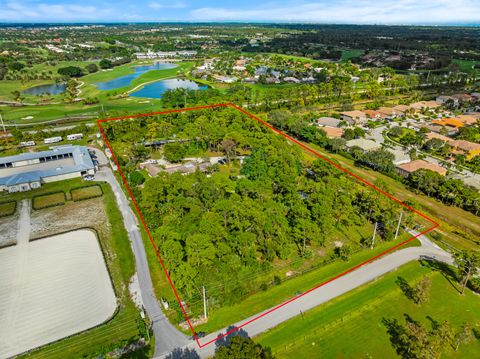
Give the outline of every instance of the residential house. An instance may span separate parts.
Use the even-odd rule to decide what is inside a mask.
[[[290,77],[285,77],[284,80],[285,82],[290,83],[298,83],[302,82],[298,79],[294,77],[288,76]]]
[[[464,123],[461,121],[455,118],[441,118],[443,119],[433,120],[432,121],[433,124],[437,124],[449,128],[457,130],[462,127],[464,127]]]
[[[472,96],[468,94],[463,93],[461,94],[456,94],[451,96],[459,101],[457,102],[470,102],[474,99],[473,98]]]
[[[401,105],[401,104],[393,107],[393,109],[402,114],[405,115],[405,113],[411,109],[410,106],[406,105]]]
[[[362,112],[369,118],[375,120],[381,120],[385,118],[386,117],[382,112],[374,110],[363,110]]]
[[[434,109],[440,106],[436,101],[421,101],[410,104],[410,108],[411,108],[416,111],[419,111],[427,109],[429,110]]]
[[[339,138],[343,136],[344,131],[342,128],[334,127],[320,127],[319,129],[323,130],[326,134],[328,138]]]
[[[366,114],[364,112],[357,110],[353,110],[355,111],[350,111],[340,112],[341,118],[343,120],[353,125],[353,124],[357,125],[366,123],[368,119]]]
[[[478,119],[478,117],[477,116],[464,114],[465,115],[460,115],[456,116],[456,119],[460,121],[465,125],[467,126],[476,124]]]
[[[408,177],[410,174],[422,169],[434,171],[443,176],[445,176],[448,170],[442,167],[437,164],[428,162],[420,159],[421,160],[415,160],[410,162],[397,165],[397,171],[400,176]]]
[[[346,147],[347,149],[351,149],[353,147],[357,147],[361,148],[364,152],[380,149],[381,147],[382,146],[378,143],[372,140],[364,139],[354,139],[346,142]]]
[[[445,142],[449,142],[453,140],[452,139],[446,136],[442,135],[438,133],[432,132],[430,132],[426,134],[426,140],[437,139],[441,140]]]
[[[404,117],[404,112],[401,111],[391,107],[381,107],[377,110],[381,113],[388,119],[393,119],[399,117]]]
[[[455,107],[456,106],[459,104],[459,100],[456,98],[452,96],[444,95],[439,95],[441,96],[437,96],[435,100],[438,104],[443,105],[445,105],[448,101],[452,101]]]
[[[318,126],[336,127],[340,127],[341,120],[336,118],[330,117],[322,117],[318,119],[317,118],[316,122]]]
[[[480,144],[475,143],[464,140],[454,140],[449,142],[449,144],[457,150],[463,152],[468,160],[469,160],[476,156],[480,155]]]

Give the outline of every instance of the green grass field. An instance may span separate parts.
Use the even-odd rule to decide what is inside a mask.
[[[451,61],[458,65],[460,70],[460,71],[469,73],[480,72],[480,69],[473,69],[474,65],[480,65],[480,61],[468,60],[463,60],[455,59]]]
[[[78,201],[93,198],[102,196],[103,194],[101,186],[97,185],[90,185],[92,186],[87,186],[79,188],[73,189],[70,191],[71,197],[73,201]]]
[[[161,99],[123,98],[115,98],[116,95],[122,94],[135,88],[140,89],[144,84],[178,76],[181,76],[193,66],[193,62],[180,62],[176,68],[163,70],[153,70],[143,74],[134,80],[129,86],[113,90],[103,91],[97,89],[96,83],[108,81],[134,72],[133,67],[145,63],[137,61],[117,67],[108,71],[101,71],[81,77],[79,81],[84,83],[80,88],[80,97],[98,97],[101,104],[85,105],[81,102],[73,103],[63,103],[61,94],[53,97],[57,104],[48,104],[33,106],[11,107],[4,107],[1,112],[6,123],[15,123],[20,124],[24,122],[32,123],[61,118],[84,116],[97,117],[102,117],[104,111],[109,111],[111,115],[146,112],[151,111],[153,107],[161,106]],[[22,91],[33,86],[51,83],[51,81],[37,80],[24,83],[17,81],[0,81],[0,100],[12,101],[13,97],[10,93],[15,90]],[[38,98],[34,96],[26,96],[25,101],[34,103],[38,102]],[[27,117],[32,117],[31,119],[23,120]]]
[[[290,298],[294,297],[297,292],[304,292],[356,265],[363,262],[393,246],[408,237],[406,234],[395,242],[386,242],[380,243],[372,250],[366,249],[352,255],[348,261],[344,261],[339,259],[293,278],[284,281],[280,284],[272,287],[265,291],[261,291],[248,297],[240,303],[230,306],[226,306],[209,312],[209,319],[208,323],[198,326],[195,330],[209,332],[220,329],[245,318],[277,305]],[[417,245],[416,240],[406,245]]]
[[[349,49],[347,50],[342,50],[341,60],[339,61],[344,62],[346,62],[351,59],[357,57],[358,57],[364,54],[364,52],[363,50],[353,49]]]
[[[56,193],[52,193],[34,197],[32,203],[33,208],[37,210],[40,209],[56,206],[65,204],[66,200],[64,192],[54,192]]]
[[[4,202],[0,203],[0,217],[10,216],[14,214],[16,210],[16,201],[11,201],[7,202]]]
[[[405,313],[430,328],[429,317],[439,322],[447,320],[456,328],[467,321],[475,325],[477,330],[480,330],[480,301],[477,295],[468,290],[464,296],[460,295],[456,288],[440,273],[415,262],[406,265],[372,282],[311,310],[303,315],[292,319],[256,338],[262,345],[271,347],[277,358],[393,358],[397,355],[391,346],[386,329],[382,322],[383,318],[391,319],[395,318],[402,322]],[[404,295],[396,283],[398,277],[405,278],[412,286],[425,275],[431,276],[432,287],[429,301],[421,306],[416,305]],[[448,351],[444,357],[472,358],[480,356],[480,340],[475,340],[468,344],[461,346],[458,352]]]

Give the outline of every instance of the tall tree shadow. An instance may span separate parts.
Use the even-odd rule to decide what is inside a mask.
[[[176,348],[169,354],[164,358],[169,359],[200,359],[200,357],[197,352],[193,349],[185,348]]]
[[[234,332],[232,332],[223,337],[220,337],[220,334],[215,344],[217,348],[218,348],[222,346],[228,346],[232,337],[239,336],[245,338],[249,338],[248,334],[245,330],[241,328],[234,331],[233,331],[233,330],[237,328],[236,326],[229,326],[226,331],[226,333],[232,331]]]
[[[420,264],[425,267],[430,268],[431,270],[440,272],[442,275],[458,293],[461,293],[461,289],[458,286],[458,282],[459,280],[458,275],[452,267],[442,262],[437,261],[433,260],[434,261],[426,260],[419,260]]]
[[[408,299],[413,300],[414,298],[414,290],[412,286],[402,277],[398,276],[396,280],[396,283],[404,294]]]

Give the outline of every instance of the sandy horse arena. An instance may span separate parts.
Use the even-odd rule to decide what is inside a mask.
[[[30,226],[30,206],[28,201],[21,204],[17,233],[17,244],[0,250],[0,358],[7,358],[93,327],[107,320],[114,314],[117,304],[111,281],[106,266],[95,232],[85,229],[77,230],[29,242]]]

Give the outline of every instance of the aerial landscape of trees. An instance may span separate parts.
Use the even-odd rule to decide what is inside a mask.
[[[124,121],[107,125],[105,130],[115,149],[121,165],[127,173],[135,172],[139,162],[148,158],[149,152],[141,142],[142,138],[150,140],[173,138],[183,140],[160,150],[181,157],[202,157],[212,153],[229,157],[224,166],[213,166],[206,171],[187,174],[161,172],[155,177],[147,178],[141,186],[131,183],[143,214],[150,228],[175,285],[187,299],[195,297],[201,285],[208,283],[211,308],[237,302],[261,285],[255,278],[255,273],[267,270],[274,262],[290,260],[294,258],[313,258],[317,248],[325,248],[329,254],[323,259],[347,259],[351,251],[370,247],[369,238],[362,242],[332,243],[335,234],[378,222],[381,241],[393,240],[400,210],[394,202],[344,176],[342,172],[322,160],[307,160],[299,149],[290,145],[259,124],[245,118],[243,114],[229,109],[165,115]],[[415,225],[412,215],[406,214],[405,224]],[[238,155],[246,156],[242,166],[237,159]],[[250,281],[241,280],[250,276]]]

